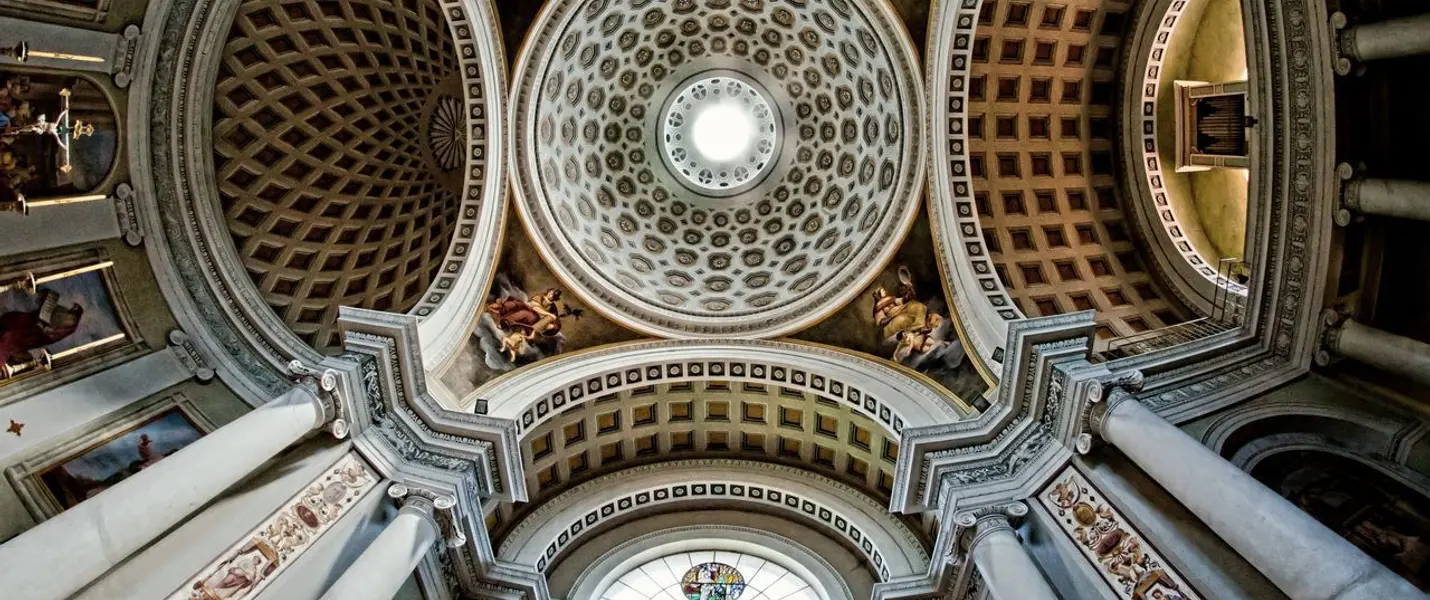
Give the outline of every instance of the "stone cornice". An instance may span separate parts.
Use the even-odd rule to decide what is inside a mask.
[[[946,485],[956,490],[948,501],[955,507],[1028,497],[1041,482],[1040,478],[1067,458],[1067,449],[1053,442],[1074,416],[1063,401],[1062,386],[1056,383],[1055,365],[1070,361],[1085,361],[1092,344],[1093,313],[1085,312],[1016,321],[1010,324],[1000,386],[989,410],[974,419],[938,426],[906,429],[900,448],[891,509],[900,512],[914,512],[934,507],[937,500],[944,497]]]
[[[340,380],[337,412],[350,420],[349,427],[356,448],[387,478],[402,486],[405,494],[419,494],[433,501],[446,543],[442,553],[443,569],[418,571],[440,573],[446,582],[428,581],[433,586],[453,586],[466,594],[488,584],[520,591],[521,597],[537,600],[546,597],[545,580],[530,569],[503,563],[495,557],[480,506],[489,498],[511,501],[525,501],[525,486],[514,422],[504,419],[447,411],[427,391],[416,316],[344,308],[338,322],[345,335],[345,352],[320,364]]]

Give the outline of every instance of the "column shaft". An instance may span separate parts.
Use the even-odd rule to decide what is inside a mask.
[[[0,547],[0,565],[5,565],[7,591],[16,597],[34,600],[59,600],[72,595],[217,496],[323,422],[323,412],[312,391],[296,387],[287,394],[252,411],[103,492],[21,534]]]
[[[1103,438],[1125,454],[1293,600],[1385,600],[1391,598],[1425,598],[1418,589],[1271,490],[1132,398],[1113,398],[1099,428]]]
[[[1346,207],[1361,213],[1425,221],[1430,221],[1430,182],[1378,179],[1371,178],[1349,182],[1346,191]]]
[[[993,600],[1059,600],[1057,596],[1022,546],[1014,530],[1003,516],[989,516],[979,520],[970,552],[978,571],[982,576]]]
[[[1346,31],[1352,41],[1351,48],[1356,59],[1366,61],[1430,54],[1430,13],[1410,17],[1358,25]]]
[[[396,594],[437,539],[438,527],[433,515],[433,503],[423,498],[411,496],[394,518],[322,597],[321,600],[391,600]]]
[[[1329,336],[1328,345],[1331,352],[1405,378],[1430,387],[1430,345],[1411,339],[1361,324],[1349,318]]]

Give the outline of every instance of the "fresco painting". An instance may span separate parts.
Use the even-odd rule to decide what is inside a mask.
[[[79,360],[87,352],[99,352],[106,342],[124,337],[125,331],[106,283],[103,269],[97,269],[38,284],[33,290],[20,287],[0,292],[0,355],[6,365],[22,365],[37,360],[43,351],[52,356],[61,355],[67,360]]]
[[[886,359],[924,374],[973,407],[983,411],[989,404],[983,397],[990,385],[978,371],[959,336],[946,298],[934,252],[927,217],[921,214],[903,245],[880,275],[851,303],[818,324],[794,336],[799,339],[840,347]]]
[[[443,373],[441,382],[458,397],[464,397],[486,382],[512,370],[567,352],[604,344],[638,339],[642,336],[618,325],[588,307],[549,271],[515,218],[508,221],[505,237],[508,243],[468,342],[452,366]]]
[[[121,433],[60,462],[40,475],[40,480],[62,508],[68,509],[164,459],[202,437],[203,431],[180,410],[175,407],[145,421],[134,428]]]

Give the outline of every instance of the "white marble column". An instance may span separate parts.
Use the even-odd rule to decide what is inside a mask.
[[[396,594],[437,540],[439,527],[435,519],[433,502],[424,497],[409,495],[397,515],[327,591],[320,600],[391,600]],[[398,498],[408,492],[401,484],[394,484],[388,494]]]
[[[1059,600],[1057,596],[1023,547],[1015,531],[1005,516],[1001,514],[983,515],[977,519],[969,551],[979,574],[983,577],[992,600]]]
[[[1407,180],[1368,178],[1353,179],[1354,168],[1343,162],[1337,169],[1344,181],[1343,202],[1346,209],[1359,213],[1415,220],[1430,221],[1430,182]]]
[[[1430,54],[1430,13],[1372,23],[1349,25],[1346,16],[1336,12],[1332,17],[1332,25],[1340,30],[1339,49],[1342,57],[1361,62]]]
[[[0,565],[5,565],[5,594],[29,600],[62,600],[77,592],[261,466],[265,462],[324,423],[325,412],[315,393],[300,385],[279,398],[261,406],[103,492],[21,534],[0,547]]]
[[[1419,341],[1361,324],[1352,319],[1346,319],[1337,326],[1327,330],[1323,337],[1325,349],[1332,354],[1359,362],[1430,387],[1430,345]]]
[[[1094,425],[1107,442],[1118,448],[1292,600],[1376,600],[1426,598],[1417,588],[1283,498],[1120,390],[1094,412]]]

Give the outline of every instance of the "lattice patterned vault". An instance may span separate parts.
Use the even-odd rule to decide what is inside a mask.
[[[247,270],[269,304],[298,335],[317,348],[337,346],[334,322],[339,305],[405,312],[417,305],[440,270],[456,229],[468,142],[461,76],[456,50],[440,6],[434,0],[363,0],[344,2],[249,0],[242,4],[230,32],[215,89],[214,146],[220,200],[236,247]]]
[[[923,174],[922,110],[915,58],[905,30],[885,3],[842,0],[647,3],[634,1],[572,0],[552,2],[529,36],[514,83],[512,156],[521,214],[547,261],[587,301],[627,325],[652,334],[763,337],[792,332],[825,316],[861,290],[895,250],[916,213]]]

